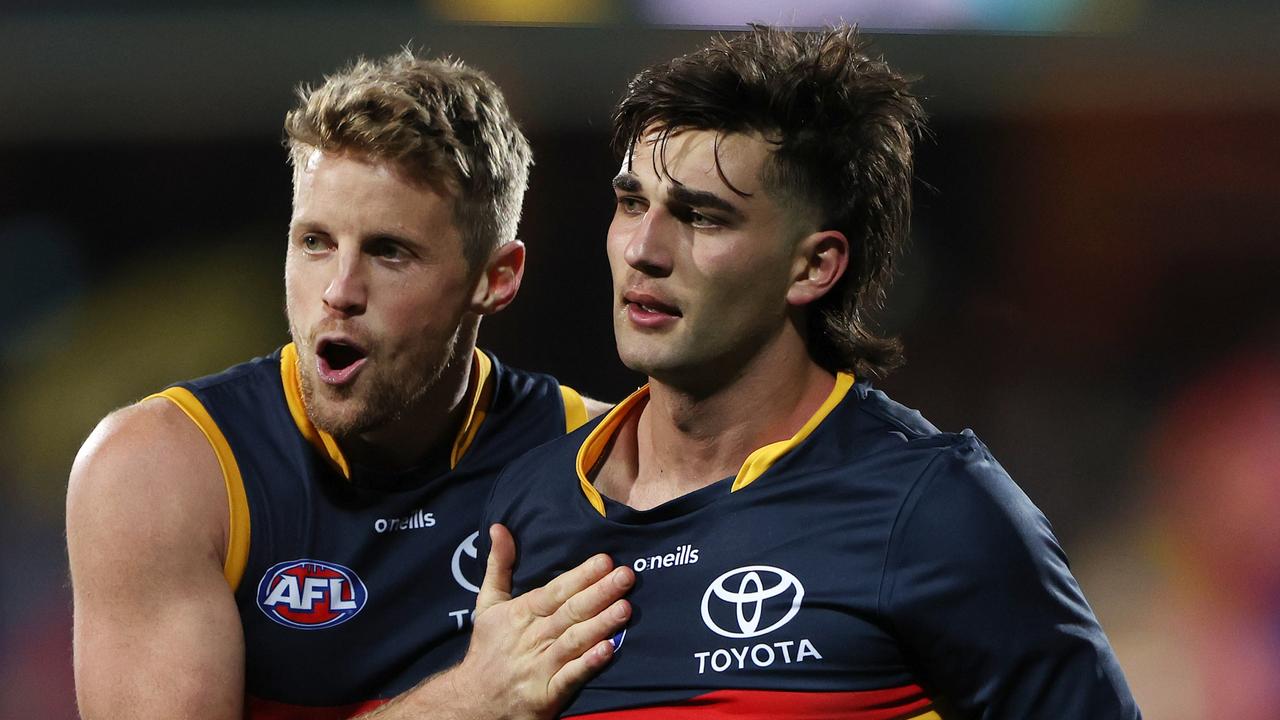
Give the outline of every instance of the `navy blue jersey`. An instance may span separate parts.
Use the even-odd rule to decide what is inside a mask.
[[[644,388],[602,419],[510,463],[494,488],[482,523],[506,522],[519,548],[514,587],[518,593],[540,585],[595,552],[605,552],[637,571],[631,624],[615,639],[616,657],[569,706],[565,715],[596,718],[802,717],[811,719],[990,718],[1097,720],[1140,717],[1113,653],[1077,584],[1047,521],[972,433],[942,433],[914,412],[843,373],[825,404],[793,438],[758,449],[734,476],[641,512],[601,496],[588,480],[623,420],[643,406]]]
[[[180,384],[160,394],[181,406],[210,439],[226,477],[232,528],[225,569],[239,607],[246,644],[246,717],[346,717],[371,708],[462,658],[483,566],[476,558],[476,528],[480,509],[504,463],[586,421],[582,398],[550,377],[507,368],[478,350],[473,359],[476,380],[467,418],[455,440],[449,461],[388,476],[348,463],[333,438],[309,423],[298,386],[296,350],[290,344],[271,356],[250,361],[213,376]]]

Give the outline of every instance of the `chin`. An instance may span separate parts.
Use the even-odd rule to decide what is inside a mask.
[[[339,404],[324,400],[307,405],[307,414],[313,425],[324,432],[339,438],[355,435],[373,428],[378,424],[376,418],[371,417],[370,409],[363,403],[356,403],[350,398]]]
[[[637,352],[619,345],[618,350],[619,359],[627,368],[635,372],[651,376],[657,365],[651,353]]]
[[[669,384],[683,375],[682,370],[685,366],[676,359],[662,356],[656,353],[638,353],[624,354],[620,353],[620,357],[624,365],[634,372],[640,373],[654,380]]]
[[[379,423],[368,397],[363,397],[368,389],[349,386],[334,388],[323,383],[311,373],[305,371],[300,377],[303,402],[309,420],[318,429],[335,437],[347,437],[370,429]]]

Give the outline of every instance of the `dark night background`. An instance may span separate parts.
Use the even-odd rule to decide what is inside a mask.
[[[919,145],[913,238],[882,320],[907,343],[908,366],[879,385],[947,430],[972,427],[1051,520],[1145,710],[1151,718],[1274,717],[1280,662],[1280,399],[1280,11],[1270,2],[1197,3],[1175,0],[1004,2],[823,2],[789,8],[796,23],[863,16],[889,62],[920,80],[933,133]],[[215,371],[287,341],[280,281],[291,190],[279,128],[297,82],[313,82],[357,54],[382,55],[406,43],[462,58],[489,72],[505,90],[534,147],[535,162],[520,235],[529,247],[528,273],[516,304],[483,324],[480,343],[514,365],[550,372],[596,398],[619,399],[643,380],[619,365],[612,342],[604,235],[611,213],[614,160],[607,147],[608,111],[628,77],[644,65],[698,47],[711,31],[679,27],[685,3],[582,0],[503,2],[260,3],[227,0],[176,6],[169,3],[6,2],[0,10],[0,433],[0,717],[74,718],[62,503],[75,449],[103,414],[176,380]]]

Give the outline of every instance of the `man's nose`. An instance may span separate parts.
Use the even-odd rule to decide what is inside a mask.
[[[330,279],[323,295],[324,305],[335,313],[346,316],[363,314],[366,306],[368,297],[367,279],[365,275],[365,266],[358,254],[352,253],[339,253],[334,274]]]
[[[624,259],[629,266],[649,276],[662,277],[670,275],[672,268],[671,243],[675,241],[679,228],[679,221],[661,206],[650,208],[643,216],[628,240],[624,250]]]

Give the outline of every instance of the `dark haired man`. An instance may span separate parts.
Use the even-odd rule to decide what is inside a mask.
[[[407,52],[375,62],[360,61],[302,95],[286,122],[295,182],[285,270],[287,315],[293,342],[273,354],[170,389],[108,416],[86,442],[73,468],[67,502],[67,534],[75,603],[74,649],[78,703],[84,718],[344,718],[371,710],[379,717],[528,718],[552,716],[580,682],[610,659],[609,637],[625,619],[631,571],[598,556],[545,586],[512,600],[508,583],[513,541],[498,527],[483,583],[470,565],[478,510],[504,462],[586,420],[592,404],[547,376],[508,368],[474,346],[480,319],[510,304],[521,283],[525,247],[514,238],[530,162],[528,145],[491,80],[458,62],[421,60]]]
[[[598,421],[532,452],[503,471],[485,518],[506,523],[521,540],[515,587],[541,583],[578,552],[600,549],[636,569],[635,613],[610,665],[570,706],[567,715],[605,718],[698,717],[1129,719],[1139,715],[1118,665],[1045,520],[971,432],[944,433],[865,382],[896,365],[899,349],[866,326],[909,226],[912,138],[923,116],[904,79],[865,54],[855,31],[847,26],[809,35],[758,27],[637,75],[615,114],[615,145],[624,162],[614,184],[618,202],[607,243],[615,290],[614,321],[619,354],[627,366],[649,375],[650,382]]]

